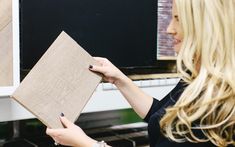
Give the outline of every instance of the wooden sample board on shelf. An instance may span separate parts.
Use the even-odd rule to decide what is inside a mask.
[[[0,0],[0,86],[4,87],[9,86],[13,86],[13,38],[12,19],[12,0]]]
[[[60,114],[63,112],[68,119],[73,122],[78,118],[82,110],[86,104],[100,82],[102,78],[101,76],[89,70],[89,65],[97,65],[98,63],[84,50],[71,38],[63,31],[37,63],[25,78],[20,85],[13,94],[12,97],[21,104],[32,113],[47,126],[51,128],[63,128],[59,119]]]
[[[129,75],[128,77],[133,80],[143,80],[156,79],[160,79],[175,78],[179,78],[180,76],[180,74],[178,73],[165,73],[161,74],[151,74],[137,75]]]

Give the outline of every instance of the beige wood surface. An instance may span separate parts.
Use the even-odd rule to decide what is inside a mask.
[[[94,59],[73,40],[66,33],[62,32],[59,36],[25,78],[20,85],[13,94],[12,97],[35,115],[39,119],[46,125],[51,128],[58,128],[62,127],[62,126],[59,120],[59,117],[62,111],[68,119],[74,122],[78,117],[102,78],[101,76],[90,71],[88,68],[90,64],[97,64]]]
[[[11,0],[0,0],[0,86],[13,86],[13,39],[12,24],[11,19],[12,21],[12,15],[11,11],[12,9],[11,4]]]
[[[128,76],[130,79],[135,80],[140,80],[153,79],[157,79],[172,78],[179,78],[180,76],[180,74],[178,73],[164,73],[162,74],[151,74],[137,75],[132,75]]]
[[[12,18],[12,0],[0,0],[0,31],[4,28],[11,22]]]

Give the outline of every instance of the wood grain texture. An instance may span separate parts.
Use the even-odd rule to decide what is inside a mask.
[[[13,94],[12,97],[30,111],[40,120],[47,126],[51,128],[62,128],[59,118],[62,111],[68,119],[73,122],[77,119],[85,105],[86,104],[102,78],[101,76],[95,73],[91,72],[88,68],[90,64],[97,64],[93,58],[84,50],[71,38],[63,31],[25,78],[20,85]]]
[[[12,15],[11,10],[12,12],[11,0],[0,0],[0,86],[13,86],[13,40],[12,21]]]
[[[8,25],[12,20],[12,0],[0,0],[0,31]]]
[[[175,78],[179,78],[180,76],[180,74],[178,73],[165,73],[161,74],[151,74],[137,75],[129,75],[128,77],[133,80],[143,80],[156,79],[160,79]]]

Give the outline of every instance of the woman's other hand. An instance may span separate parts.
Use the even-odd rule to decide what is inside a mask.
[[[71,122],[65,117],[60,117],[61,122],[64,126],[66,128],[58,129],[51,129],[47,128],[46,133],[47,134],[53,138],[56,143],[63,145],[77,147],[91,147],[97,142],[85,134],[83,130],[79,127],[75,125],[75,124]]]
[[[97,72],[102,73],[104,77],[104,81],[105,79],[106,81],[111,83],[116,84],[121,81],[121,80],[126,78],[126,76],[115,66],[111,63],[108,59],[99,57],[94,57],[95,60],[99,63],[100,63],[100,66],[92,65],[88,68],[92,71]]]
[[[107,59],[105,58],[98,57],[94,57],[94,59],[101,64],[97,66],[93,65],[90,69],[90,70],[101,73],[104,75],[104,79],[109,82],[115,84],[115,86],[119,89],[122,94],[126,99],[135,111],[141,118],[145,118],[151,107],[153,100],[152,96],[150,96],[143,91],[136,85],[133,83],[131,79],[130,79],[125,75]]]

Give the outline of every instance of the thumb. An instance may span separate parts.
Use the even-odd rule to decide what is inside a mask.
[[[103,66],[91,65],[90,64],[89,69],[92,71],[102,73],[104,75],[106,71],[106,70]]]
[[[60,116],[60,120],[62,124],[65,128],[68,128],[74,125],[74,124],[65,117],[64,116]]]

